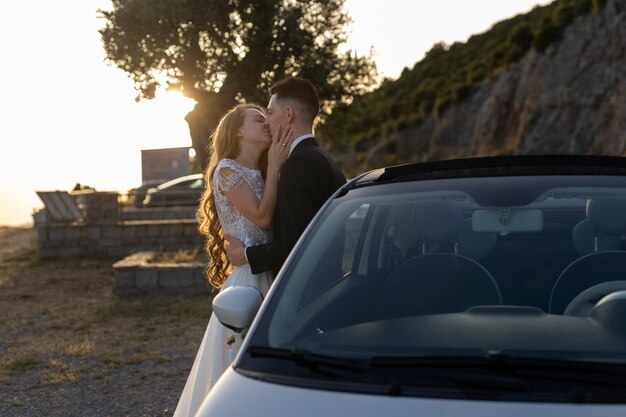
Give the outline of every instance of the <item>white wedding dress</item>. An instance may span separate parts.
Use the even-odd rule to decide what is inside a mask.
[[[221,324],[216,317],[212,314],[184,389],[173,417],[193,417],[195,413],[210,389],[236,356],[242,341],[241,335],[235,333]],[[248,168],[231,159],[224,159],[219,162],[214,175],[213,186],[217,212],[224,234],[234,236],[243,242],[245,246],[264,244],[271,240],[271,231],[260,229],[245,217],[233,206],[229,203],[224,193],[233,190],[245,181],[260,199],[263,193],[264,183],[260,171]],[[265,296],[273,279],[270,273],[252,274],[248,264],[234,269],[222,286],[221,290],[233,286],[254,286]],[[230,168],[234,172],[227,177],[220,172],[222,168]]]

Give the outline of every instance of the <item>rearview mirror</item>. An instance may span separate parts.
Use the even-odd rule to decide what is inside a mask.
[[[472,230],[476,232],[535,232],[543,230],[543,212],[539,209],[520,209],[503,208],[492,210],[478,210],[472,213]]]
[[[238,333],[250,326],[263,300],[263,296],[255,287],[245,286],[233,286],[225,289],[215,296],[212,303],[213,311],[220,322],[226,327]]]

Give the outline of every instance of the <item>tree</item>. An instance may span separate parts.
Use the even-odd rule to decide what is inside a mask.
[[[138,100],[154,98],[156,90],[161,86],[179,91],[196,101],[196,106],[186,117],[197,158],[204,169],[208,160],[207,145],[210,134],[225,111],[239,102],[250,101],[266,103],[268,87],[276,80],[295,75],[310,79],[316,86],[326,112],[336,104],[346,102],[370,89],[376,81],[376,68],[371,56],[358,56],[351,51],[339,53],[337,48],[347,40],[345,29],[350,17],[343,11],[344,0],[322,0],[302,2],[291,0],[112,0],[112,10],[99,10],[99,16],[105,20],[105,25],[100,31],[107,57],[107,62],[125,71],[134,82]]]

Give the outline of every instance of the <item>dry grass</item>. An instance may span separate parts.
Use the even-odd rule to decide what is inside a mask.
[[[210,296],[121,297],[114,294],[112,265],[117,259],[75,259],[46,261],[38,260],[34,230],[30,229],[0,228],[0,377],[0,415],[41,415],[58,416],[83,415],[98,416],[171,415],[202,337],[210,312]]]

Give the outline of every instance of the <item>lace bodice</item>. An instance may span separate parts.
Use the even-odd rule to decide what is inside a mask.
[[[272,238],[271,230],[263,230],[242,215],[237,208],[230,204],[225,194],[226,193],[235,189],[245,181],[255,193],[259,199],[261,199],[264,187],[264,182],[260,171],[246,167],[231,159],[223,159],[217,165],[212,182],[217,212],[224,234],[234,236],[243,242],[245,246],[250,246],[263,244],[269,242]],[[232,174],[227,176],[219,171],[224,168],[229,168],[233,170]]]

